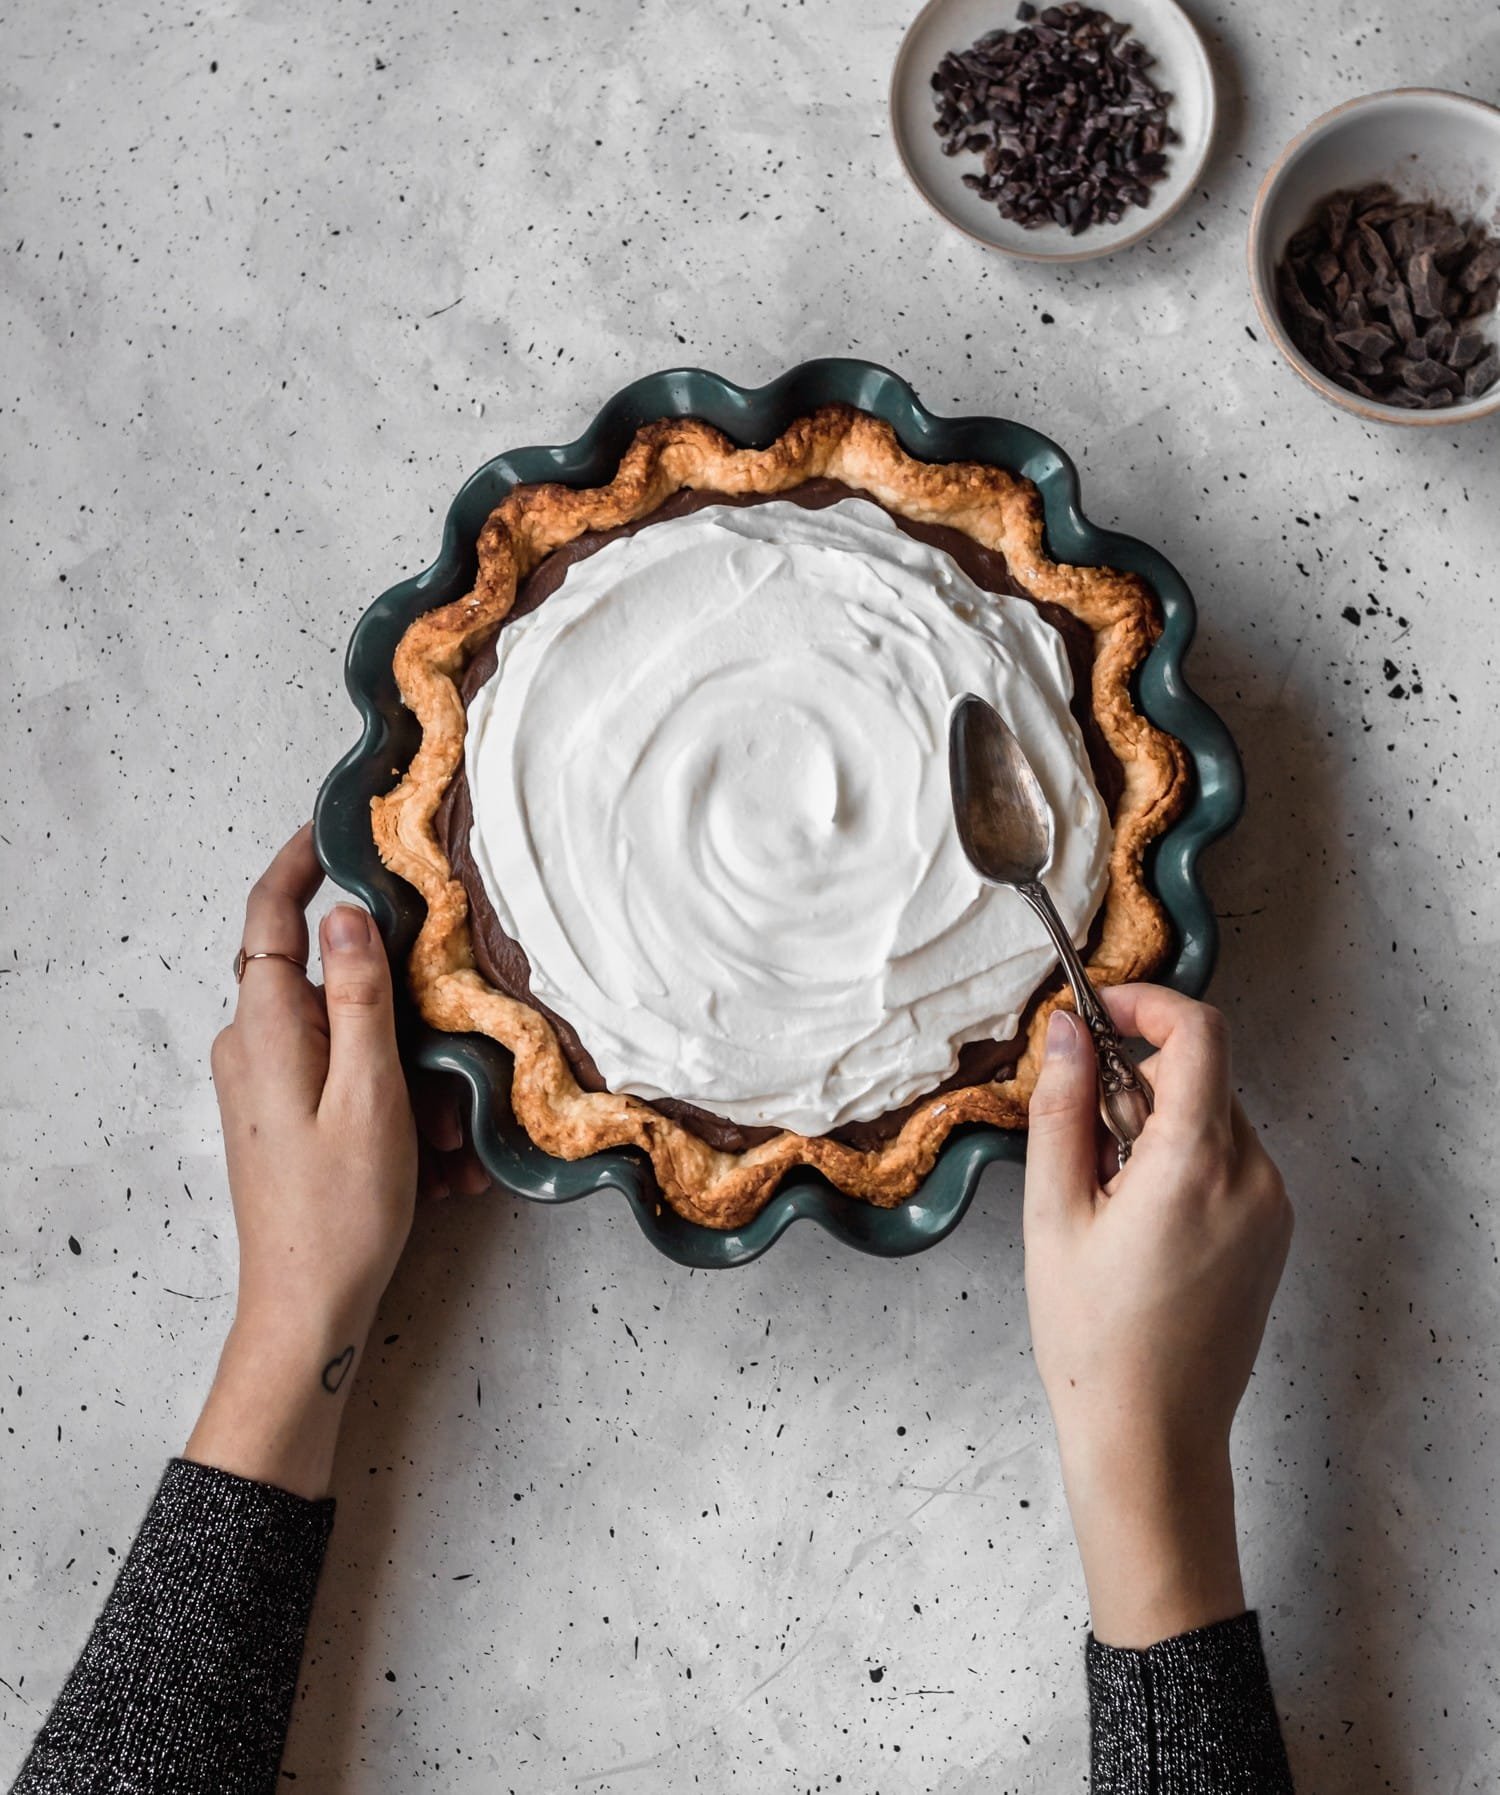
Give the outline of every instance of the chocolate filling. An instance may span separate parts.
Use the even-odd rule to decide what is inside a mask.
[[[503,930],[491,906],[470,850],[472,808],[465,767],[461,762],[434,819],[438,838],[467,894],[475,961],[483,976],[498,989],[538,1010],[551,1021],[578,1083],[587,1091],[607,1088],[590,1055],[569,1022],[531,995],[529,962],[523,948]],[[1093,655],[1093,633],[1067,609],[1035,598],[1014,579],[1002,553],[987,549],[957,529],[921,523],[888,512],[901,531],[948,554],[981,589],[1027,599],[1059,631],[1070,660],[1074,686],[1072,710],[1080,726],[1097,785],[1112,818],[1123,786],[1123,772],[1101,731],[1089,705]],[[553,552],[521,583],[506,623],[535,610],[561,583],[569,567],[597,552],[604,544],[653,524],[716,504],[749,505],[774,497],[817,510],[854,496],[876,502],[867,494],[833,480],[817,479],[775,495],[732,495],[684,488],[647,517],[605,531],[587,532]],[[1021,1033],[1003,1042],[971,1042],[960,1049],[957,1071],[937,1091],[989,1082],[1010,1070],[1019,1056],[1027,1021],[1037,1002],[1059,984],[1061,974],[1054,974],[1038,991],[1022,1018]],[[775,1126],[746,1127],[677,1099],[662,1099],[651,1104],[721,1151],[743,1151],[780,1133]],[[893,1136],[929,1091],[912,1103],[868,1121],[851,1123],[832,1131],[833,1137],[861,1149],[875,1148]],[[458,686],[466,708],[496,669],[494,640],[473,656]]]

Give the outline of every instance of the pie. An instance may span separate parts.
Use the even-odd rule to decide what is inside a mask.
[[[1149,976],[1166,956],[1169,924],[1143,879],[1142,856],[1182,807],[1187,777],[1183,749],[1135,709],[1131,678],[1161,630],[1153,594],[1135,575],[1056,562],[1045,552],[1041,498],[1028,480],[985,464],[916,461],[882,420],[836,405],[799,419],[765,449],[742,448],[694,418],[643,426],[605,486],[519,485],[484,524],[473,591],[411,623],[394,657],[401,695],[422,726],[420,745],[400,783],[371,804],[374,836],[384,863],[421,892],[428,910],[407,967],[419,1013],[436,1029],[487,1034],[515,1056],[510,1103],[532,1142],[564,1160],[623,1146],[648,1154],[662,1195],[682,1216],[720,1230],[745,1224],[794,1166],[812,1166],[845,1193],[888,1208],[913,1193],[956,1125],[1024,1127],[1048,1013],[1066,998],[1052,952],[1019,897],[979,881],[958,850],[947,794],[946,715],[966,689],[990,698],[1016,729],[1050,800],[1056,830],[1047,883],[1098,984]]]

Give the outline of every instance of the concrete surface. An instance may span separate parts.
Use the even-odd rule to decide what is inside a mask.
[[[18,1765],[201,1398],[230,1307],[234,1248],[205,1056],[226,1009],[243,890],[353,736],[339,656],[369,597],[432,556],[443,509],[468,470],[504,446],[569,438],[625,379],[683,361],[755,381],[813,354],[850,351],[897,367],[935,409],[1008,413],[1046,428],[1079,458],[1090,513],[1159,543],[1197,589],[1204,620],[1193,673],[1245,747],[1251,808],[1209,868],[1226,935],[1217,994],[1237,1022],[1243,1096],[1289,1172],[1301,1231],[1238,1437],[1246,1559],[1303,1788],[1327,1794],[1493,1788],[1500,1759],[1495,1070],[1495,581],[1498,427],[1385,433],[1323,408],[1256,338],[1242,245],[1256,178],[1292,131],[1341,97],[1405,82],[1500,92],[1500,14],[1483,0],[1373,15],[1354,3],[1199,6],[1225,83],[1224,130],[1199,196],[1155,238],[1116,260],[1057,273],[1001,261],[943,228],[904,187],[884,125],[884,81],[909,9],[890,0],[714,9],[682,0],[430,8],[251,0],[109,8],[23,0],[7,14],[3,244],[5,652],[14,685],[0,809],[0,1005],[5,1013],[0,1775]],[[689,1276],[655,1257],[614,1202],[544,1214],[490,1198],[427,1213],[388,1301],[340,1461],[341,1506],[285,1766],[314,1790],[1062,1792],[1086,1782],[1081,1588],[1024,1322],[1016,1177],[1004,1172],[949,1245],[912,1264],[866,1263],[803,1227],[747,1272]]]

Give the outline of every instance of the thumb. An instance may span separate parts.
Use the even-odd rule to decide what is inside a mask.
[[[385,952],[371,916],[356,906],[340,904],[324,918],[320,931],[325,998],[330,1037],[329,1070],[324,1092],[351,1099],[366,1095],[373,1084],[382,1083],[392,1074],[401,1078],[395,1035],[391,977]]]
[[[1043,1063],[1029,1106],[1029,1134],[1024,1204],[1029,1220],[1063,1213],[1081,1203],[1092,1203],[1097,1189],[1097,1130],[1098,1108],[1097,1065],[1091,1042],[1080,1020],[1070,1012],[1059,1008],[1049,1018]]]

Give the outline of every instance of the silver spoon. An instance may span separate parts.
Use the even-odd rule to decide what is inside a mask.
[[[992,705],[970,693],[957,703],[950,722],[949,750],[952,797],[960,842],[971,865],[987,882],[1013,887],[1045,924],[1072,990],[1075,1004],[1093,1039],[1099,1071],[1101,1116],[1117,1144],[1119,1162],[1123,1165],[1153,1108],[1149,1085],[1124,1052],[1120,1036],[1099,997],[1040,877],[1052,850],[1053,814],[1016,736]]]

